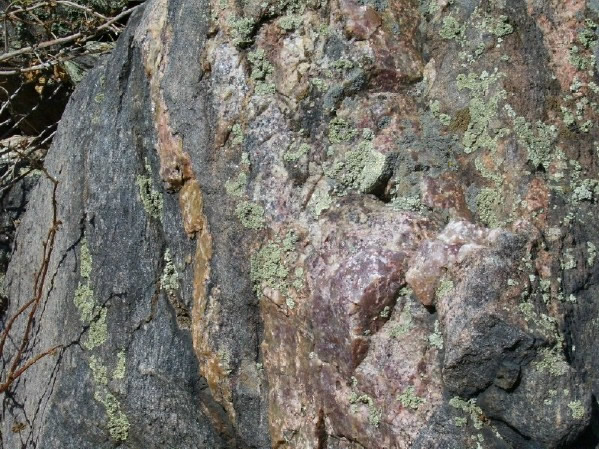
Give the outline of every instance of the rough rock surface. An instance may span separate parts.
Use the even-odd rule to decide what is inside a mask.
[[[150,0],[130,21],[112,56],[89,74],[72,96],[46,161],[47,172],[57,181],[56,212],[60,221],[24,361],[56,345],[62,346],[17,377],[3,397],[1,439],[3,448],[346,448],[599,448],[599,320],[597,247],[599,81],[595,61],[599,7],[596,1],[477,0],[247,0]],[[21,220],[5,285],[10,304],[3,323],[32,298],[43,262],[42,245],[52,223],[53,183],[43,175]],[[24,315],[15,324],[3,355],[5,373],[27,327]]]

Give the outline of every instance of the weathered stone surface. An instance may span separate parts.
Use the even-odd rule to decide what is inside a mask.
[[[57,212],[60,223],[27,356],[59,343],[64,346],[20,375],[5,396],[2,417],[2,447],[239,448],[599,448],[599,367],[594,347],[598,336],[597,273],[597,120],[599,91],[592,57],[598,25],[593,2],[363,0],[254,2],[150,0],[131,22],[110,59],[90,73],[74,93],[45,165],[58,182]],[[42,176],[22,219],[7,276],[8,317],[31,297],[52,210],[51,182]],[[26,323],[20,319],[2,359],[6,368]]]

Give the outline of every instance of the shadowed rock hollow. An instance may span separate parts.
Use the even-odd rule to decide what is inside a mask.
[[[369,448],[599,448],[599,317],[596,213],[599,199],[599,85],[596,62],[599,3],[595,1],[478,0],[245,0],[149,0],[133,17],[111,56],[90,72],[71,98],[46,161],[47,172],[57,180],[56,213],[60,221],[25,356],[32,357],[57,344],[62,346],[18,377],[3,397],[1,439],[5,449]],[[52,182],[42,175],[22,216],[4,287],[11,303],[3,324],[34,296],[36,274],[43,264],[42,245],[52,223]],[[26,331],[25,315],[16,322],[2,357],[5,370]]]

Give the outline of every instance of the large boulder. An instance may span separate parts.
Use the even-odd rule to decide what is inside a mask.
[[[5,448],[419,448],[599,448],[599,367],[594,346],[599,334],[597,292],[597,157],[599,94],[593,59],[597,29],[596,4],[583,2],[396,0],[291,1],[149,0],[133,17],[111,56],[87,75],[74,92],[20,223],[4,287],[10,303],[2,323],[11,332],[3,349],[1,442]]]

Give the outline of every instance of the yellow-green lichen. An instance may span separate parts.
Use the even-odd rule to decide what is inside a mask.
[[[301,290],[305,285],[305,281],[304,276],[305,276],[304,269],[301,267],[297,267],[294,271],[295,278],[292,283],[293,287],[297,290]]]
[[[251,65],[251,79],[256,80],[264,80],[267,76],[272,74],[274,70],[273,66],[268,60],[265,53],[264,49],[259,48],[254,51],[248,53],[247,58]]]
[[[385,306],[383,310],[379,313],[379,316],[382,318],[387,318],[390,316],[391,312],[391,310],[389,306]]]
[[[237,205],[235,211],[236,215],[240,221],[243,226],[249,229],[258,230],[263,228],[265,223],[264,215],[264,211],[263,207],[258,204],[247,201],[243,201]]]
[[[568,270],[573,269],[577,267],[577,261],[575,257],[574,258],[573,249],[571,248],[567,248],[564,253],[563,255],[563,259],[561,261],[561,268],[564,270]]]
[[[281,17],[277,22],[278,26],[285,31],[289,32],[294,30],[300,27],[303,22],[303,18],[298,15],[290,15],[292,14]]]
[[[106,342],[108,334],[107,327],[106,319],[107,315],[107,311],[106,307],[100,307],[95,319],[91,323],[89,327],[88,333],[83,343],[84,348],[88,350],[92,350],[100,346]]]
[[[173,260],[169,249],[166,249],[164,256],[164,260],[165,264],[163,270],[160,280],[160,284],[161,288],[167,292],[167,294],[172,295],[179,289],[179,282],[180,276]]]
[[[415,195],[413,196],[398,196],[392,199],[390,206],[394,209],[400,211],[407,211],[422,212],[425,208],[421,202],[419,196]]]
[[[268,287],[279,291],[285,296],[289,293],[290,283],[288,279],[290,272],[290,268],[297,258],[297,255],[294,250],[297,237],[294,232],[290,231],[283,239],[279,238],[265,245],[251,257],[251,264],[250,277],[257,292],[263,288]]]
[[[84,237],[81,242],[80,257],[80,272],[81,280],[75,292],[74,303],[78,310],[81,321],[89,326],[87,333],[83,340],[82,345],[85,350],[91,351],[103,345],[107,340],[108,334],[107,321],[107,308],[96,304],[90,282],[92,267],[92,260],[87,241]],[[127,417],[121,410],[120,404],[114,395],[106,389],[109,382],[108,370],[105,362],[99,355],[93,354],[89,356],[88,364],[95,386],[94,398],[104,406],[108,421],[108,432],[115,441],[124,441],[128,438],[129,424]],[[125,351],[120,351],[117,355],[117,365],[111,377],[115,380],[120,380],[124,378],[125,372]]]
[[[409,332],[414,328],[414,324],[412,318],[411,308],[410,304],[406,304],[399,317],[399,323],[391,328],[389,334],[390,338],[397,338],[405,335]]]
[[[331,62],[329,65],[332,69],[344,71],[342,70],[351,70],[355,65],[352,61],[346,58],[340,58]]]
[[[585,409],[581,401],[577,400],[578,401],[571,401],[568,405],[571,411],[572,417],[577,420],[582,420],[585,416]]]
[[[586,48],[594,47],[597,43],[597,24],[593,21],[588,18],[585,22],[585,28],[577,34],[578,41]]]
[[[336,117],[331,120],[329,124],[328,135],[329,141],[334,144],[346,143],[352,140],[357,134],[357,130],[345,120],[338,117]]]
[[[115,368],[112,374],[112,378],[115,380],[120,380],[124,379],[126,372],[126,354],[124,350],[122,350],[117,353],[117,363]]]
[[[242,144],[244,140],[244,136],[242,128],[240,124],[234,124],[231,130],[232,142],[233,145],[240,145]]]
[[[570,49],[569,55],[569,59],[571,64],[576,70],[583,71],[589,69],[594,66],[595,56],[593,55],[588,55],[584,53],[584,49],[581,49],[578,45],[573,45]]]
[[[397,396],[397,399],[401,404],[404,408],[410,408],[416,410],[423,404],[427,401],[425,399],[421,398],[415,394],[415,390],[413,386],[408,386],[402,393]]]
[[[344,194],[350,190],[356,190],[363,193],[370,193],[379,184],[381,179],[389,171],[389,160],[385,155],[375,150],[371,141],[365,140],[358,144],[356,149],[345,152],[341,157],[334,161],[332,165],[325,170],[326,175],[338,182],[334,189],[340,194]]]
[[[275,68],[266,57],[266,53],[263,49],[259,48],[254,51],[249,52],[247,57],[252,69],[250,77],[255,83],[255,91],[256,95],[266,95],[273,94],[276,89],[275,85],[270,80]]]
[[[463,74],[458,75],[457,80],[457,86],[460,91],[465,89],[470,91],[471,96],[468,107],[469,111],[469,122],[462,141],[466,153],[470,153],[478,149],[483,148],[491,150],[495,150],[499,139],[506,136],[508,131],[504,128],[498,130],[494,129],[493,124],[496,120],[498,113],[498,103],[506,98],[507,92],[503,89],[494,87],[504,74],[496,71],[490,74],[484,70],[480,75],[471,72],[467,75]],[[489,94],[494,89],[496,93]]]
[[[476,399],[464,400],[457,396],[456,396],[449,400],[449,405],[455,408],[460,410],[469,415],[473,425],[477,429],[481,429],[483,426],[483,413],[481,408],[476,405]]]
[[[597,180],[591,179],[582,179],[574,181],[574,187],[572,193],[571,199],[573,203],[579,203],[583,201],[592,201],[595,196],[599,194],[599,184]]]
[[[163,201],[162,194],[154,189],[151,176],[152,172],[151,167],[147,160],[145,166],[148,176],[140,175],[136,176],[136,184],[138,185],[141,201],[147,214],[156,219],[161,221],[163,206]]]
[[[505,223],[499,218],[501,209],[504,205],[504,199],[500,190],[495,188],[482,188],[476,198],[476,203],[478,215],[481,221],[487,226],[491,228],[501,227]]]
[[[308,155],[311,149],[310,145],[303,143],[299,145],[293,143],[283,155],[283,161],[292,163],[299,161],[303,157]]]
[[[250,18],[241,18],[233,17],[229,22],[229,26],[231,27],[234,46],[235,45],[239,47],[244,47],[252,43],[252,36],[256,23],[254,19]]]
[[[83,323],[89,323],[95,315],[96,309],[96,305],[94,299],[94,293],[91,287],[87,284],[79,284],[75,292],[74,303],[78,310],[80,319]]]
[[[89,280],[92,269],[92,259],[88,244],[87,239],[83,238],[81,242],[80,253],[80,274],[83,279]]]
[[[552,348],[543,348],[540,352],[540,360],[533,363],[536,370],[540,372],[547,372],[554,376],[558,376],[566,374],[568,371],[568,365],[560,348],[557,345]]]
[[[440,350],[443,349],[444,342],[443,341],[443,337],[440,331],[439,326],[439,321],[437,320],[434,324],[434,332],[428,336],[429,345],[436,348]]]
[[[467,423],[467,418],[463,417],[455,417],[454,420],[454,425],[457,427],[462,427],[466,425]]]
[[[327,191],[322,189],[317,189],[312,195],[308,203],[308,207],[314,217],[317,218],[321,215],[321,213],[331,207],[333,200]]]
[[[591,242],[587,242],[587,263],[589,267],[593,266],[595,262],[597,255],[597,249],[595,245]]]
[[[105,388],[100,388],[96,390],[93,398],[104,406],[108,421],[107,425],[110,436],[117,441],[123,441],[127,440],[130,426],[130,424],[126,415],[121,409],[120,403],[114,395]]]
[[[446,40],[450,40],[454,39],[459,40],[463,38],[465,34],[465,25],[459,23],[453,16],[448,16],[443,19],[443,22],[439,33],[442,38]]]
[[[540,121],[533,125],[529,123],[522,117],[516,117],[514,121],[514,130],[518,139],[519,143],[525,147],[528,153],[528,158],[536,169],[539,165],[547,168],[554,158],[553,151],[553,144],[557,136],[557,129],[552,125],[547,125]]]
[[[96,356],[92,355],[89,359],[89,365],[94,381],[97,385],[107,385],[108,381],[107,368]]]
[[[444,277],[440,281],[437,287],[436,292],[436,298],[438,299],[442,298],[452,292],[454,288],[454,284],[452,280]]]
[[[245,192],[246,187],[248,182],[248,178],[246,172],[240,172],[235,179],[230,180],[225,183],[225,189],[227,193],[232,196],[238,197],[242,197]]]
[[[369,424],[376,428],[379,427],[382,416],[382,412],[377,408],[373,398],[365,394],[360,395],[354,391],[349,398],[349,402],[351,406],[350,409],[352,413],[356,413],[360,404],[367,406],[368,410],[368,418]]]
[[[481,29],[498,37],[503,37],[510,34],[514,32],[514,28],[508,21],[508,17],[504,15],[500,15],[498,16],[490,16],[483,18],[482,22],[478,26],[479,29]]]

